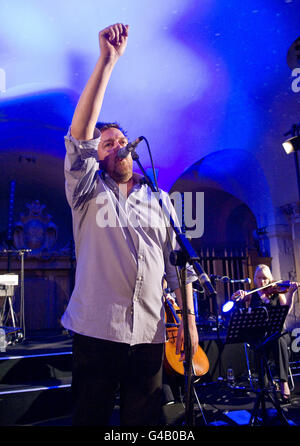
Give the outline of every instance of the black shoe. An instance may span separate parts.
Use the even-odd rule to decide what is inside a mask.
[[[281,395],[280,404],[281,405],[286,405],[291,404],[291,400],[290,395]]]

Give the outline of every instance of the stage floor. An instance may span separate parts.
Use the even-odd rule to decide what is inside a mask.
[[[26,339],[16,344],[7,346],[6,351],[0,352],[0,426],[71,426],[71,369],[72,337],[67,333],[40,333],[30,333]],[[218,380],[208,381],[202,378],[193,386],[192,391],[195,396],[194,413],[196,426],[246,426],[254,409],[256,394],[245,377],[236,380],[236,386],[230,387],[221,376]],[[178,396],[163,406],[163,426],[183,426],[185,413],[184,405]],[[291,426],[300,426],[300,376],[294,376],[294,389],[291,395],[291,403],[282,407],[283,414]],[[273,404],[266,399],[266,406],[268,410],[268,424],[275,425],[283,425]],[[119,407],[117,398],[111,426],[119,426]]]

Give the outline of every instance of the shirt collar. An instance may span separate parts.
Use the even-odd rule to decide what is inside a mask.
[[[118,185],[115,181],[106,171],[102,169],[103,170],[99,170],[99,175],[102,180],[111,188],[113,189],[116,187],[118,187]],[[144,184],[146,184],[145,177],[140,174],[136,172],[133,172],[134,186],[135,188],[136,186],[140,187]]]

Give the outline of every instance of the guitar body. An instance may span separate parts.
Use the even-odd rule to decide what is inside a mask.
[[[182,354],[176,354],[176,342],[179,326],[181,321],[175,311],[180,308],[174,304],[168,299],[166,299],[166,318],[167,340],[165,344],[165,349],[164,366],[167,374],[184,375],[184,362],[180,360]],[[194,376],[203,376],[209,371],[209,362],[207,357],[202,348],[198,346],[197,350],[192,360],[193,372]]]

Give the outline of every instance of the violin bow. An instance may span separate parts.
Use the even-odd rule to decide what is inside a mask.
[[[276,281],[262,287],[254,289],[255,290],[251,290],[247,292],[246,291],[245,297],[251,294],[266,288],[270,287],[279,283],[283,282],[283,280],[279,280],[277,281]],[[238,299],[234,299],[237,301],[241,298],[236,298]]]

